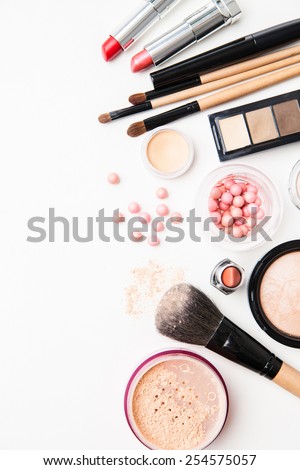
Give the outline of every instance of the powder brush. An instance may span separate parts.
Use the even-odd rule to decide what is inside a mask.
[[[192,114],[207,110],[213,107],[247,95],[254,92],[282,82],[286,80],[300,75],[300,63],[293,65],[257,78],[238,84],[195,101],[190,102],[187,104],[173,109],[164,113],[156,115],[142,121],[137,122],[133,124],[128,128],[127,133],[130,137],[136,137],[156,128],[160,126],[166,125],[174,121]]]
[[[177,284],[167,291],[158,305],[156,313],[156,327],[161,334],[170,338],[183,342],[203,346],[234,362],[239,364],[271,380],[278,385],[300,398],[300,372],[283,362],[257,341],[224,316],[213,302],[202,292],[193,286],[186,284]]]

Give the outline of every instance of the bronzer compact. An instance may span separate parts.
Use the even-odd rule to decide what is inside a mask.
[[[258,262],[253,271],[249,284],[249,301],[252,312],[259,326],[270,336],[281,343],[291,347],[300,348],[300,239],[284,243],[276,247],[269,252]]]

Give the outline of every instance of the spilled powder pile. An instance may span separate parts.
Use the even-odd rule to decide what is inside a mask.
[[[126,305],[125,310],[128,315],[138,315],[148,313],[154,313],[157,305],[165,291],[174,285],[185,281],[185,274],[183,269],[179,267],[167,266],[160,264],[154,260],[150,260],[147,265],[134,268],[131,272],[131,283],[125,290],[125,299]]]

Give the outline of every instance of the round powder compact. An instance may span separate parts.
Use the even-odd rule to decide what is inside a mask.
[[[168,179],[175,178],[185,173],[190,167],[194,158],[194,151],[192,143],[187,137],[175,130],[166,128],[162,128],[154,132],[145,140],[142,150],[143,158],[147,168],[156,176]]]
[[[300,240],[295,240],[280,245],[273,249],[262,258],[255,267],[249,283],[249,300],[251,309],[256,320],[262,329],[273,338],[281,343],[291,347],[300,348]]]
[[[135,436],[147,447],[153,450],[180,450],[203,449],[213,442],[222,430],[226,420],[228,409],[228,397],[225,384],[221,376],[211,363],[195,353],[183,350],[169,350],[151,356],[138,367],[130,378],[125,394],[125,412],[128,423]]]

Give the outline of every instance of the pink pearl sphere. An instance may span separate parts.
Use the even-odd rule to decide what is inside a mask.
[[[252,217],[248,217],[246,220],[246,224],[245,225],[250,229],[255,227],[256,225],[256,219]]]
[[[210,197],[208,203],[208,210],[211,212],[213,212],[217,210],[219,206],[217,201]]]
[[[150,223],[151,221],[151,217],[149,213],[145,212],[141,212],[139,215],[139,217],[143,218],[146,222],[146,223]]]
[[[233,199],[233,205],[236,207],[240,208],[244,206],[245,202],[244,198],[241,196],[235,196]]]
[[[183,222],[183,218],[181,214],[178,212],[173,212],[170,216],[171,220],[172,218],[172,223],[175,224],[179,224]]]
[[[233,199],[233,195],[231,193],[227,192],[223,193],[225,194],[222,194],[221,198],[221,202],[225,204],[229,204],[230,205],[232,203]]]
[[[220,202],[219,205],[219,209],[224,210],[222,211],[227,211],[230,207],[230,205],[228,204],[226,204],[222,202]]]
[[[258,189],[257,186],[250,184],[248,184],[247,187],[247,192],[252,192],[256,194],[258,193]]]
[[[230,188],[230,193],[234,196],[238,196],[242,194],[243,190],[240,184],[233,184]]]
[[[222,186],[218,186],[218,188],[221,192],[222,195],[225,191],[226,193],[226,187],[225,189],[224,185],[220,185]]]
[[[239,185],[242,189],[242,193],[246,192],[247,191],[247,187],[246,183],[240,182],[238,183]]]
[[[249,205],[245,205],[242,209],[243,211],[243,215],[244,217],[248,217],[250,216],[250,212],[248,206]]]
[[[235,219],[235,224],[236,226],[240,226],[244,224],[245,222],[245,220],[242,216],[241,218]]]
[[[262,203],[262,201],[260,197],[257,197],[255,201],[255,204],[260,207]]]
[[[157,222],[159,223],[155,224],[154,230],[157,232],[161,232],[164,231],[165,227],[163,223],[164,222]]]
[[[110,173],[107,177],[108,182],[113,185],[118,184],[119,184],[120,180],[120,178],[117,173],[112,173],[114,172]]]
[[[259,220],[263,219],[263,218],[265,215],[265,213],[263,209],[259,209],[257,213],[257,219]]]
[[[211,217],[213,222],[217,225],[219,225],[221,221],[222,217],[220,213],[221,212],[212,212],[210,213],[210,217]]]
[[[231,227],[233,225],[234,221],[234,220],[231,215],[227,214],[225,215],[223,215],[222,218],[221,222],[224,227]]]
[[[232,233],[235,238],[239,238],[243,237],[243,233],[242,229],[238,226],[234,226],[232,230]]]
[[[168,193],[167,189],[166,189],[162,187],[160,188],[158,188],[156,192],[156,196],[160,199],[164,199],[168,197],[169,194]]]
[[[159,216],[165,216],[169,214],[169,208],[164,204],[160,204],[159,206],[158,204],[156,211]]]
[[[241,227],[240,227],[243,233],[243,236],[247,236],[249,232],[249,228],[245,225],[241,225]]]
[[[132,233],[133,241],[141,241],[143,237],[143,233],[139,232],[134,232]]]
[[[234,206],[231,206],[230,210],[232,217],[237,218],[239,218],[243,216],[243,212],[242,209]]]
[[[247,203],[254,203],[256,199],[257,198],[256,193],[247,191],[248,192],[244,193],[244,198]]]
[[[235,184],[234,180],[230,179],[229,180],[225,180],[224,185],[224,186],[228,191],[232,185]]]
[[[139,204],[136,202],[131,202],[128,207],[129,212],[133,213],[134,214],[139,213],[141,209]]]
[[[219,200],[220,199],[222,195],[222,191],[218,188],[216,187],[215,186],[212,190],[210,195],[212,199],[217,200]]]
[[[158,237],[154,236],[155,237],[149,237],[148,240],[148,244],[153,247],[158,246],[160,243],[160,241]]]

